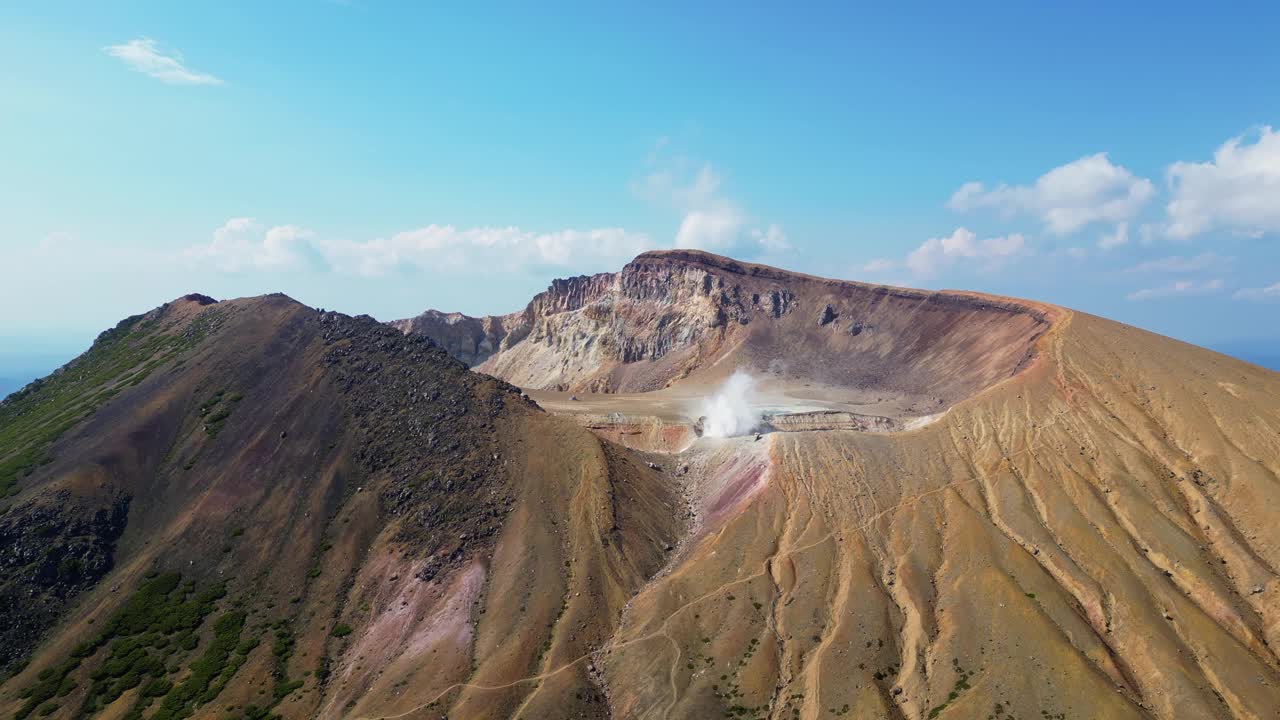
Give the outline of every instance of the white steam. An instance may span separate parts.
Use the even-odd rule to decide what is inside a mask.
[[[760,421],[760,411],[754,408],[755,379],[745,372],[738,370],[731,375],[714,395],[703,402],[700,413],[704,418],[703,435],[709,437],[730,437],[750,433],[756,429]]]

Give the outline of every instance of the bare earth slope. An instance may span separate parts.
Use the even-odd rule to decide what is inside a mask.
[[[1019,376],[953,408],[943,419],[921,430],[888,434],[833,431],[771,434],[756,444],[764,470],[718,458],[698,511],[706,520],[667,572],[635,600],[604,666],[620,717],[706,717],[741,706],[749,717],[1049,717],[1270,718],[1280,713],[1276,649],[1280,643],[1280,460],[1280,380],[1275,373],[1090,316],[1068,313],[1042,342],[1043,357]]]

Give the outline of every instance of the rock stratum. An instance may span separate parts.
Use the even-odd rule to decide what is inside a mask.
[[[0,658],[10,674],[0,686],[0,709],[16,717],[419,718],[1277,718],[1280,704],[1280,374],[1101,318],[1042,304],[956,292],[932,293],[821,279],[682,250],[642,255],[618,273],[558,281],[520,313],[484,320],[434,313],[389,325],[307,308],[280,295],[220,302],[192,295],[120,323],[76,361],[0,403]],[[762,435],[700,436],[700,404],[737,370],[756,375]]]
[[[479,370],[529,389],[615,393],[656,391],[681,382],[718,378],[735,369],[748,370],[774,380],[895,395],[931,408],[946,406],[1016,372],[1031,356],[1034,342],[1049,326],[1048,307],[967,293],[937,293],[816,278],[691,250],[642,253],[620,272],[557,280],[519,313],[479,318],[433,311],[391,324],[407,333],[426,334],[455,356]]]

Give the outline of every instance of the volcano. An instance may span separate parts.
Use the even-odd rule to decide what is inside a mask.
[[[1280,703],[1280,374],[1115,322],[1043,303],[957,291],[930,292],[825,279],[686,250],[644,253],[618,272],[556,281],[518,313],[482,318],[433,311],[391,323],[309,308],[281,295],[221,301],[193,294],[119,323],[79,358],[0,402],[0,664],[0,710],[15,717],[208,718],[1276,718]],[[721,406],[749,409],[750,422],[727,425],[707,416]]]

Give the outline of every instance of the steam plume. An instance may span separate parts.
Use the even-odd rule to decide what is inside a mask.
[[[755,393],[755,379],[745,372],[738,370],[731,375],[713,396],[704,401],[700,413],[705,417],[703,435],[710,437],[728,437],[750,433],[758,426],[760,419],[760,412],[753,407],[753,397]]]

